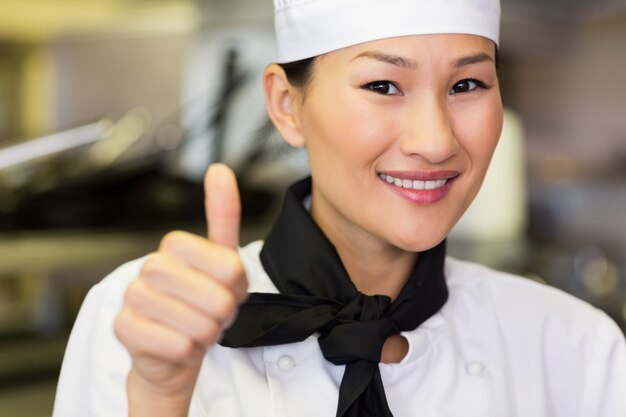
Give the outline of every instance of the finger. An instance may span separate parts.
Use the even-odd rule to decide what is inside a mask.
[[[114,326],[115,335],[127,349],[132,356],[148,356],[161,359],[167,362],[176,363],[186,363],[202,357],[206,348],[196,343],[190,338],[175,329],[136,314],[132,309],[124,308],[117,317]]]
[[[177,299],[182,302],[189,305],[220,322],[225,324],[236,312],[239,301],[231,290],[215,280],[209,279],[183,264],[172,260],[168,260],[161,256],[149,258],[141,269],[141,278],[152,288]]]
[[[238,188],[235,175],[232,170],[223,164],[212,164],[208,169],[206,174],[204,183],[205,189],[205,207],[208,231],[208,236],[211,241],[221,244],[236,250],[239,245],[239,234],[240,228],[241,206]]]
[[[191,277],[191,273],[185,274],[181,273],[188,268],[193,272],[199,274],[198,281],[188,282],[188,279],[183,281],[189,288],[198,291],[198,295],[205,295],[199,287],[209,288],[210,284],[203,281],[214,279],[216,283],[224,286],[226,290],[233,292],[238,301],[242,302],[247,296],[248,283],[245,276],[245,271],[238,252],[212,242],[202,237],[185,232],[178,231],[169,233],[162,239],[158,255],[146,259],[142,268],[147,274],[149,271],[158,272],[161,267],[164,271],[172,276]]]
[[[207,348],[218,340],[223,326],[222,322],[228,322],[229,317],[217,319],[176,298],[152,288],[142,279],[137,279],[128,288],[125,296],[126,306],[134,311],[140,316],[179,332],[191,339],[196,343]]]

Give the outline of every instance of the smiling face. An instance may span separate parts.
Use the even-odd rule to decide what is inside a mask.
[[[274,115],[273,120],[287,141],[293,144],[303,144],[307,147],[313,183],[311,212],[317,223],[335,245],[364,245],[368,247],[390,247],[413,252],[431,248],[444,239],[478,192],[500,134],[502,122],[502,108],[495,66],[495,47],[492,41],[479,36],[443,34],[407,36],[370,42],[327,53],[316,60],[310,84],[304,89],[289,87],[289,94],[280,105],[291,114],[286,124]]]

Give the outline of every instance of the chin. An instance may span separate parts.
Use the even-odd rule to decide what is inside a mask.
[[[422,252],[434,247],[444,240],[447,234],[439,233],[430,236],[426,236],[416,233],[409,236],[402,236],[392,242],[392,244],[402,250],[409,252]]]

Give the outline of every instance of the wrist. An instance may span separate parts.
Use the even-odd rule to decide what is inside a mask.
[[[160,385],[156,385],[145,379],[132,367],[127,379],[127,389],[129,413],[129,417],[156,417],[160,416],[175,417],[187,417],[194,388],[194,384],[187,384],[183,386],[175,386],[174,384]]]

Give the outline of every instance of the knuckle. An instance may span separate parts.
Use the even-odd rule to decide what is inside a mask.
[[[125,328],[127,324],[126,324],[124,316],[124,314],[122,311],[115,319],[113,328],[115,336],[122,342],[124,341],[125,337]]]
[[[230,328],[235,322],[237,318],[238,314],[237,315],[238,311],[237,311],[229,318],[227,322],[225,322],[223,327],[222,332],[226,329]],[[222,336],[223,335],[218,336],[221,338]]]
[[[198,340],[203,346],[207,346],[214,344],[217,340],[218,336],[220,332],[220,327],[213,320],[209,320],[203,325],[201,329],[198,333]]]
[[[225,284],[231,287],[239,285],[240,281],[245,278],[245,273],[243,265],[238,255],[233,252],[231,255],[224,258],[225,265],[227,273],[225,275]]]
[[[237,308],[237,303],[233,294],[229,292],[225,292],[223,296],[216,300],[215,307],[215,313],[220,322],[224,323],[233,315]]]
[[[248,290],[249,288],[249,284],[247,279],[244,274],[233,287],[233,292],[238,303],[243,303],[249,296]]]
[[[231,263],[233,271],[240,275],[244,274],[244,268],[240,255],[235,251],[232,252]]]
[[[142,276],[153,276],[157,275],[162,272],[165,268],[164,261],[161,255],[155,254],[148,257],[144,262],[142,266],[140,271]]]
[[[181,247],[184,246],[186,240],[188,236],[186,232],[178,230],[176,230],[167,233],[162,239],[160,243],[160,249],[167,252],[176,253],[181,250]]]
[[[126,309],[123,309],[114,320],[113,330],[115,335],[120,342],[126,346],[130,345],[129,344],[129,335],[133,335],[132,326],[132,321]]]
[[[139,280],[135,280],[134,282],[130,284],[126,291],[124,298],[125,304],[130,307],[134,309],[141,310],[145,305],[147,301],[145,291]]]

